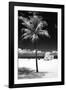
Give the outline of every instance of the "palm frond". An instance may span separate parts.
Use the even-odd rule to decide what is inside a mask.
[[[39,35],[44,35],[48,37],[50,37],[48,31],[46,30],[42,30],[44,26],[44,29],[46,25],[47,26],[48,25],[46,21],[42,21],[42,18],[40,18],[36,15],[35,15],[31,17],[30,15],[29,19],[21,16],[21,17],[18,18],[22,20],[22,25],[26,26],[24,27],[26,28],[22,28],[22,31],[24,31],[21,37],[23,38],[21,39],[26,39],[30,38],[32,41],[33,42],[38,39],[39,39]]]
[[[31,30],[27,28],[22,28],[21,30],[27,33],[31,33]]]
[[[31,29],[34,27],[30,24],[30,20],[24,17],[20,16],[19,19],[23,21],[22,25],[23,25],[29,29],[33,30]]]
[[[34,29],[35,28],[36,28],[39,22],[40,22],[40,18],[39,20],[38,16],[34,15],[33,17],[30,17],[30,21],[32,24]]]
[[[43,22],[41,22],[43,21],[39,22],[37,26],[35,31],[37,32],[39,30],[43,27]]]
[[[29,35],[29,33],[25,33],[23,34],[22,34],[21,38],[25,37],[25,36]]]
[[[48,25],[46,21],[40,21],[37,26],[36,29],[36,31],[38,31],[42,29],[44,27]]]
[[[32,27],[29,21],[26,21],[21,24],[23,25],[29,29],[32,29]]]
[[[39,30],[38,34],[40,35],[44,35],[48,37],[50,37],[48,31],[46,30]]]
[[[45,21],[43,21],[43,25],[44,27],[49,25],[48,24],[46,21]]]
[[[32,42],[33,42],[38,39],[39,39],[38,35],[34,34],[33,34],[31,38]]]
[[[29,34],[25,36],[21,39],[25,39],[25,40],[29,38],[31,38],[31,34],[30,36]]]
[[[21,16],[19,16],[18,19],[23,20],[23,17]]]

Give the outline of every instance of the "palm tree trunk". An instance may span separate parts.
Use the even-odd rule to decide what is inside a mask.
[[[36,43],[38,42],[35,42],[35,46],[36,52],[36,72],[38,72],[38,65],[37,54],[37,50],[36,45],[37,47]]]
[[[36,72],[38,72],[38,65],[37,54],[37,48],[36,50]]]

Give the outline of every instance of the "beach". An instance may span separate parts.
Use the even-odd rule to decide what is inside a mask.
[[[37,78],[39,73],[39,76],[43,75],[41,76],[44,78],[56,78],[58,75],[58,60],[56,59],[51,60],[47,61],[46,61],[43,59],[38,60],[38,72],[37,74],[36,71],[36,63],[35,58],[31,59],[27,58],[28,59],[26,59],[22,58],[18,59],[18,67],[20,70],[24,68],[24,69],[28,69],[32,72],[28,74],[28,75],[30,78],[32,74],[32,78],[34,73],[34,75],[37,75]],[[21,78],[22,77],[23,79],[24,75],[25,74],[20,74],[17,76]],[[25,76],[28,78],[27,75]]]

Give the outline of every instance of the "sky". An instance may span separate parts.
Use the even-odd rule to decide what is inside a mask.
[[[48,51],[49,50],[57,50],[57,19],[58,21],[57,17],[57,13],[53,12],[36,12],[36,14],[42,17],[44,21],[45,20],[48,24],[48,32],[50,36],[50,38],[43,36],[39,36],[39,40],[37,42],[37,49],[42,50]],[[22,33],[21,30],[24,26],[20,23],[22,23],[22,21],[18,19],[18,48],[27,49],[34,49],[35,47],[34,48],[34,43],[32,43],[30,39],[24,40],[21,39],[21,37]],[[31,16],[33,15],[33,12],[25,11],[18,11],[18,17],[21,16],[28,18],[26,17]]]

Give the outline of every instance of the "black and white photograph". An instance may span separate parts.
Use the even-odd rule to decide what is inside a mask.
[[[14,56],[14,60],[11,64],[13,63],[15,65],[9,70],[15,69],[13,70],[14,74],[13,73],[14,77],[13,84],[23,85],[28,84],[26,85],[27,87],[30,83],[32,84],[36,84],[34,85],[38,86],[37,83],[50,84],[54,83],[55,82],[57,84],[63,84],[62,81],[62,76],[63,78],[62,71],[64,74],[62,67],[63,67],[62,64],[62,29],[64,29],[62,25],[63,20],[62,19],[62,13],[63,13],[61,9],[63,9],[63,6],[61,5],[56,7],[56,4],[54,8],[52,8],[53,6],[51,5],[47,7],[47,5],[44,6],[42,5],[41,4],[36,6],[36,4],[33,6],[32,4],[28,4],[30,5],[24,3],[21,5],[22,4],[18,4],[18,5],[14,3],[14,11],[11,12],[14,12],[13,21],[12,19],[11,24],[14,26],[9,30],[14,30],[11,34],[13,33],[13,37],[11,36],[14,41],[13,45],[14,50],[13,51]],[[12,73],[10,76],[11,77]],[[12,3],[11,4],[12,6]],[[40,6],[42,7],[39,7]],[[11,9],[12,11],[12,8]]]
[[[18,79],[25,79],[29,78],[27,79],[36,78],[48,78],[57,77],[58,73],[58,64],[57,66],[58,62],[58,58],[57,41],[57,13],[49,12],[39,12],[35,11],[37,12],[31,11],[33,12],[29,11],[18,11]]]

